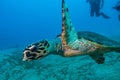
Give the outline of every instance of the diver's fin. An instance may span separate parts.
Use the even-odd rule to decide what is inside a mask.
[[[94,60],[95,60],[95,62],[99,64],[103,64],[105,60],[105,59],[103,55],[104,54],[92,54],[88,55]]]
[[[100,14],[103,18],[107,19],[111,18],[109,16],[102,12]]]
[[[69,14],[68,9],[66,5],[64,0],[62,0],[62,43],[65,48],[70,47],[71,46],[71,42],[73,42],[77,40],[78,38],[78,37],[73,25],[72,24],[71,19]]]

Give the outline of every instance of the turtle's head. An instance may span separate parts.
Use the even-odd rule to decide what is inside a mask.
[[[49,41],[44,40],[42,41],[41,41],[37,43],[31,45],[24,49],[23,54],[23,61],[28,61],[40,59],[48,55],[49,52],[48,51],[49,46],[50,46],[48,42]]]

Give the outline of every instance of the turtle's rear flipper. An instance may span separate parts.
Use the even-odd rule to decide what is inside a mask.
[[[111,52],[112,50],[112,52],[116,52],[120,53],[120,47],[108,47],[105,49]]]
[[[94,60],[95,60],[95,62],[99,64],[103,64],[105,60],[105,59],[103,55],[104,54],[92,54],[88,55]]]
[[[72,24],[70,16],[68,12],[68,8],[67,8],[64,0],[62,0],[62,43],[65,48],[72,48],[70,47],[74,45],[70,43],[74,43],[77,39],[78,41],[78,37],[73,25]]]
[[[120,53],[120,47],[116,48],[114,48],[115,52],[116,52]]]

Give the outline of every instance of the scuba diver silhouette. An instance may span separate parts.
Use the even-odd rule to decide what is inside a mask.
[[[115,6],[112,8],[118,11],[118,19],[120,22],[120,0],[119,0]]]
[[[104,4],[104,0],[86,0],[87,3],[88,1],[91,7],[91,12],[90,13],[91,17],[95,16],[93,15],[96,14],[96,17],[103,16],[103,18],[107,19],[111,18],[102,12],[100,12],[100,9],[102,9]]]

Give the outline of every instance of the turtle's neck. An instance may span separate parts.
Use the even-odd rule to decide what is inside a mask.
[[[56,38],[54,40],[50,41],[49,42],[50,46],[49,50],[49,54],[51,54],[63,56],[62,44],[61,39],[60,37]]]

